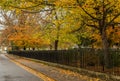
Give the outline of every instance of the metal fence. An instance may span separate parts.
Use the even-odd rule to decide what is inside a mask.
[[[104,54],[102,50],[94,49],[76,49],[72,50],[60,50],[56,51],[52,50],[46,51],[47,50],[39,51],[10,51],[7,53],[17,55],[19,56],[31,58],[41,60],[50,62],[57,63],[61,64],[75,67],[82,68],[98,72],[108,73],[110,74],[119,75],[120,77],[120,50],[111,50],[109,51],[111,56],[111,68],[109,68],[109,69],[104,66]]]

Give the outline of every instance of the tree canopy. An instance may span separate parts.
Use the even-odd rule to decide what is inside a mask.
[[[0,21],[0,25],[4,25],[5,29],[2,36],[4,37],[4,39],[2,43],[6,41],[7,43],[5,44],[10,44],[10,41],[19,47],[39,47],[37,48],[43,47],[53,49],[65,49],[70,47],[74,47],[74,45],[78,45],[80,47],[85,46],[83,47],[89,46],[90,47],[99,48],[103,47],[105,51],[109,49],[108,48],[115,46],[119,47],[120,43],[119,36],[120,33],[119,28],[119,20],[120,10],[119,5],[120,1],[118,0],[1,0],[0,4],[1,8],[1,12],[2,18]]]

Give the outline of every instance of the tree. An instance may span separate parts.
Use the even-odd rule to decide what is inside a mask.
[[[7,45],[8,46],[17,47],[26,49],[27,48],[38,48],[44,45],[48,45],[49,44],[49,40],[44,38],[42,34],[43,34],[42,31],[42,27],[40,25],[41,20],[42,22],[41,15],[39,13],[33,14],[25,13],[22,11],[18,13],[20,14],[16,13],[16,10],[12,11],[11,10],[9,11],[2,11],[1,15],[2,15],[3,18],[2,19],[0,25],[1,23],[4,27],[4,29],[2,33],[2,38],[3,38],[1,42]]]
[[[27,13],[34,14],[38,13],[42,13],[42,15],[41,19],[44,20],[45,20],[46,23],[50,23],[48,22],[52,23],[52,25],[54,29],[54,47],[56,51],[58,48],[60,37],[64,35],[61,35],[61,31],[62,33],[61,28],[64,26],[62,25],[66,23],[62,22],[64,19],[66,15],[66,10],[69,10],[66,8],[70,6],[69,5],[72,4],[74,4],[74,3],[70,1],[72,1],[76,2],[73,0],[68,1],[64,0],[61,1],[57,0],[37,0],[37,2],[33,0],[29,0],[31,1],[27,0],[17,1],[14,2],[10,0],[9,1],[7,0],[3,0],[5,1],[1,1],[2,7],[6,9],[10,8],[8,9],[12,10],[12,9],[14,10],[15,8],[16,13],[19,14],[24,13],[22,12]],[[22,19],[25,19],[26,16],[22,18],[22,16],[20,17],[21,19],[22,21],[19,23],[24,24],[24,21]],[[48,15],[50,15],[49,20],[50,18],[50,22],[48,19],[47,21]],[[41,26],[44,27],[44,26],[42,23]],[[67,4],[69,4],[68,6]],[[41,23],[41,21],[39,22]],[[61,3],[63,4],[60,4]]]
[[[105,55],[104,57],[106,66],[107,66],[111,63],[109,62],[110,58],[109,51],[108,52],[109,47],[108,36],[106,31],[111,27],[116,27],[119,23],[119,14],[120,16],[119,9],[119,0],[37,0],[37,2],[34,1],[36,0],[28,0],[16,1],[14,2],[10,0],[3,0],[5,1],[1,1],[1,3],[4,8],[8,7],[13,10],[16,9],[18,13],[18,15],[21,11],[25,13],[29,13],[33,14],[38,13],[43,13],[48,14],[44,16],[46,17],[42,17],[45,15],[41,15],[41,19],[46,21],[44,22],[47,23],[52,23],[53,28],[57,29],[55,30],[54,31],[56,36],[55,41],[55,49],[57,49],[60,36],[61,32],[61,29],[64,25],[64,27],[68,27],[68,25],[70,29],[79,27],[83,24],[82,23],[86,25],[84,26],[90,27],[98,34],[101,36],[103,48],[105,53]],[[87,39],[91,39],[91,37],[86,37],[85,40]],[[68,15],[72,12],[74,14],[70,15]],[[81,17],[80,21],[77,17],[77,15],[80,19]],[[43,27],[43,23],[41,26]],[[96,36],[98,35],[95,35],[92,37]],[[76,16],[76,18],[73,17]],[[46,19],[49,18],[49,20]],[[40,21],[39,25],[41,23]],[[48,16],[49,15],[51,16]],[[68,24],[69,23],[71,24]],[[51,24],[50,25],[51,27]]]
[[[1,36],[2,37],[1,41],[2,39],[1,43],[5,44],[7,46],[11,45],[10,44],[10,40],[9,42],[8,37],[12,34],[9,32],[14,32],[12,29],[12,27],[16,25],[16,21],[15,23],[16,19],[16,16],[14,11],[9,11],[2,9],[1,10],[1,14],[0,12],[1,16],[0,24],[1,24],[3,28],[2,29],[3,31],[1,32],[3,32]],[[8,29],[9,29],[9,30],[8,31]],[[4,34],[3,35],[3,33],[4,33]]]
[[[104,58],[106,67],[110,67],[110,59],[111,59],[109,51],[109,47],[108,38],[106,32],[109,27],[114,27],[118,26],[119,23],[120,11],[119,12],[120,7],[119,5],[120,1],[118,0],[76,0],[79,6],[82,11],[81,16],[85,19],[84,22],[88,27],[91,27],[95,29],[96,30],[98,30],[102,40],[103,49],[105,54],[104,53]]]

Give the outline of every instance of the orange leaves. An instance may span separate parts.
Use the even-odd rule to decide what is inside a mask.
[[[25,47],[23,46],[28,47],[39,47],[44,44],[45,44],[44,39],[43,39],[41,34],[37,27],[33,29],[32,27],[28,26],[21,27],[17,26],[13,26],[15,27],[7,28],[7,30],[4,30],[3,36],[5,33],[7,38],[6,39],[11,42],[14,43],[12,44],[21,48]],[[6,32],[9,31],[9,33]],[[36,30],[37,28],[37,32]]]
[[[108,39],[112,41],[112,43],[120,43],[120,28],[119,27],[115,27],[115,28],[110,27],[107,31]]]
[[[119,44],[120,42],[120,28],[118,27],[111,28],[113,27],[108,27],[106,31],[107,35],[108,43],[109,41],[109,46],[111,47],[116,44]],[[97,33],[99,32],[94,32],[93,36],[92,34],[93,39],[97,40],[94,44],[95,48],[96,47],[100,46],[99,47],[101,46],[101,41],[102,43],[100,34]]]

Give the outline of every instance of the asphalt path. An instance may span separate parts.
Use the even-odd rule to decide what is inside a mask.
[[[0,54],[0,81],[43,81],[43,80],[37,77],[30,73],[18,66],[14,63],[9,60],[9,58],[7,58],[4,54]]]

